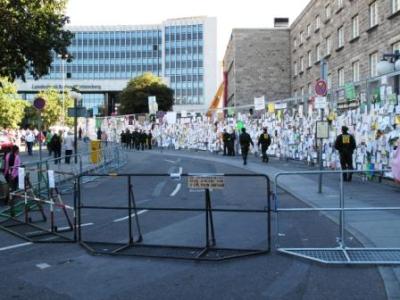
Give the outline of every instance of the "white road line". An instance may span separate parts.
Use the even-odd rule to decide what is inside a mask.
[[[176,195],[179,191],[181,188],[181,183],[178,183],[175,189],[170,195],[170,197],[172,197]]]
[[[41,264],[36,264],[36,268],[37,267],[42,270],[50,267],[50,265],[46,263],[39,263]]]
[[[165,159],[165,161],[170,163],[175,164],[176,162],[171,160]]]
[[[8,246],[0,248],[0,251],[4,251],[17,248],[27,246],[33,244],[32,242],[28,242],[24,243]]]
[[[120,222],[128,219],[129,217],[129,216],[125,216],[127,217],[120,218],[113,221],[114,222]],[[140,210],[142,211],[138,211],[137,214],[138,215],[142,214],[148,211],[149,210]],[[134,217],[135,217],[135,214],[134,213],[130,216]]]
[[[182,174],[183,170],[183,168],[181,167],[179,167],[179,174]]]
[[[84,227],[94,225],[94,223],[84,223],[86,224],[81,224],[80,228],[81,226],[81,228]],[[57,229],[59,230],[63,230],[70,229],[70,227],[68,226],[64,226],[66,227],[61,227]],[[79,227],[79,225],[76,226]]]

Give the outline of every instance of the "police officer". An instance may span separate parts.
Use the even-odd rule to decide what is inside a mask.
[[[342,128],[342,134],[337,137],[335,144],[335,149],[339,151],[340,157],[340,161],[342,170],[353,170],[353,160],[352,156],[354,151],[356,148],[356,142],[354,137],[348,133],[348,127],[344,126]],[[343,181],[352,181],[352,173],[343,173]]]
[[[228,152],[229,155],[228,147],[228,143],[229,143],[230,136],[227,132],[225,128],[223,131],[222,137],[223,143],[223,155],[226,156]]]
[[[231,131],[233,132],[229,134],[228,141],[228,156],[235,156],[235,146],[236,134],[234,130]]]
[[[140,150],[140,134],[137,129],[136,127],[134,131],[132,134],[132,138],[134,147],[136,150]]]
[[[247,158],[250,145],[254,146],[254,144],[249,134],[247,133],[245,128],[242,128],[242,132],[239,137],[239,141],[241,146],[241,150],[243,159],[243,164],[246,165],[247,165]]]
[[[269,159],[267,153],[267,151],[271,143],[271,139],[269,134],[267,128],[265,128],[264,127],[263,132],[259,137],[258,142],[258,146],[260,146],[261,145],[262,161],[266,163],[268,163]]]

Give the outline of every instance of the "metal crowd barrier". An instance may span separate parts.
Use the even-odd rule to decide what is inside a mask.
[[[133,188],[134,178],[140,177],[141,178],[146,177],[150,178],[165,177],[178,181],[182,177],[186,178],[190,176],[203,176],[200,174],[174,174],[178,177],[173,177],[173,174],[114,174],[87,173],[79,176],[77,187],[77,201],[78,239],[79,243],[91,253],[96,254],[152,257],[197,260],[221,260],[263,254],[270,252],[271,248],[271,217],[270,194],[270,181],[268,176],[255,174],[212,174],[216,176],[248,178],[261,178],[266,180],[265,203],[264,209],[218,208],[213,208],[210,189],[204,189],[204,208],[197,207],[193,208],[173,206],[149,206],[137,205]],[[145,243],[146,237],[142,232],[143,223],[138,215],[142,214],[138,211],[177,213],[205,213],[205,222],[204,227],[197,229],[200,231],[205,230],[204,235],[205,240],[202,246],[192,245],[149,244]],[[259,214],[263,215],[267,218],[266,239],[266,244],[264,248],[254,249],[222,247],[217,247],[217,238],[214,227],[214,213],[222,213]],[[127,217],[123,218],[128,220],[127,228],[127,242],[110,242],[106,240],[86,240],[82,232],[82,212],[85,211],[85,217],[91,216],[88,211],[95,210],[106,211],[112,210],[127,211]],[[126,181],[127,193],[126,206],[98,205],[88,205],[83,197],[81,188],[83,179],[89,177],[106,177],[121,178]],[[89,230],[93,234],[92,226]],[[133,227],[137,228],[135,233]],[[105,232],[101,232],[102,237]],[[265,242],[264,237],[261,238]]]
[[[395,212],[400,211],[400,206],[352,207],[346,207],[345,198],[343,174],[348,173],[363,174],[372,172],[369,170],[337,170],[333,171],[309,171],[283,172],[276,174],[275,179],[274,193],[275,201],[275,210],[277,214],[276,222],[277,240],[280,236],[279,223],[280,213],[319,212],[326,215],[330,212],[339,212],[339,231],[337,241],[337,247],[298,247],[294,248],[282,247],[276,247],[279,252],[327,264],[400,264],[400,248],[359,247],[350,247],[346,245],[346,234],[350,235],[350,231],[347,225],[345,216],[346,212],[367,212],[388,211]],[[279,188],[285,191],[285,188],[280,186],[278,179],[284,176],[301,175],[319,175],[324,175],[335,174],[339,175],[339,207],[300,207],[296,208],[290,207],[283,208],[281,205],[278,192]],[[382,173],[391,172],[391,170],[378,170],[377,173]],[[357,234],[353,234],[354,238],[357,239]],[[300,200],[296,195],[291,195]],[[290,194],[292,193],[286,190]]]
[[[1,215],[0,228],[1,229],[29,242],[42,243],[63,243],[76,242],[77,238],[76,233],[76,216],[75,211],[76,203],[69,205],[64,203],[56,188],[49,188],[47,198],[36,194],[27,175],[25,178],[25,189],[15,191],[10,193],[10,207],[5,211]]]

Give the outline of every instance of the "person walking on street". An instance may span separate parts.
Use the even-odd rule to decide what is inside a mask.
[[[102,132],[100,126],[97,131],[97,140],[101,140]]]
[[[250,143],[253,147],[254,145],[254,144],[249,134],[247,133],[245,128],[242,128],[242,132],[239,137],[239,141],[240,143],[243,160],[243,164],[246,165],[247,165],[247,158],[250,146]]]
[[[49,155],[50,156],[51,156],[53,151],[52,152],[51,144],[51,142],[50,144],[53,135],[51,131],[48,131],[46,135],[46,145]]]
[[[83,131],[81,127],[79,127],[78,136],[79,140],[82,140],[82,135]]]
[[[268,133],[268,129],[264,127],[263,131],[258,140],[258,146],[260,146],[261,145],[262,161],[266,163],[268,163],[269,159],[267,153],[267,151],[271,143],[271,138],[269,134]]]
[[[148,131],[147,137],[148,149],[151,150],[152,148],[152,139],[153,139],[151,131]]]
[[[337,138],[335,144],[335,149],[339,151],[341,168],[343,170],[353,170],[353,153],[356,148],[356,142],[354,137],[348,133],[348,127],[344,126],[342,128],[342,133]],[[352,173],[343,173],[343,180],[351,182],[352,178]]]
[[[54,133],[54,134],[50,142],[53,153],[54,153],[55,163],[56,164],[60,163],[61,151],[62,144],[61,139],[61,135]]]
[[[11,152],[7,153],[7,154],[5,158],[5,165],[4,172],[6,180],[10,186],[11,190],[12,191],[13,191],[17,190],[18,184],[18,168],[21,164],[21,160],[19,154],[19,150],[18,146],[13,146]]]
[[[33,154],[32,152],[34,141],[35,143],[35,136],[32,131],[28,129],[26,133],[25,140],[27,148],[28,154],[30,156],[34,155]]]
[[[63,144],[65,151],[65,162],[66,164],[70,164],[71,155],[73,154],[74,144],[74,139],[72,133],[68,133],[63,142]],[[60,151],[61,153],[61,148]]]
[[[228,148],[228,144],[230,139],[230,135],[227,132],[225,128],[223,131],[222,137],[223,143],[223,155],[226,156],[228,152],[229,154]]]

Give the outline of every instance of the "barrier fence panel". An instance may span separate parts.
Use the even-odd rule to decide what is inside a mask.
[[[400,264],[400,239],[398,235],[400,228],[400,222],[398,196],[396,192],[383,194],[381,190],[375,190],[369,186],[377,183],[368,183],[369,188],[364,191],[362,187],[367,184],[359,179],[350,184],[344,183],[343,174],[355,173],[364,176],[371,171],[320,171],[286,172],[278,173],[275,177],[275,185],[274,189],[276,217],[276,247],[279,252],[328,264]],[[318,193],[318,178],[320,174],[331,177],[329,183],[325,185],[322,193]],[[309,189],[301,191],[302,187],[296,186],[296,176],[307,178]],[[382,174],[391,170],[382,170]]]
[[[92,253],[100,254],[141,256],[200,260],[218,260],[267,253],[271,247],[270,186],[269,177],[262,175],[220,174],[104,174],[81,174],[77,187],[78,237],[80,244]],[[89,177],[97,177],[101,179],[85,185],[85,189],[81,189],[83,180]],[[92,226],[79,226],[92,223]]]
[[[0,229],[8,232],[27,241],[45,243],[76,242],[76,219],[74,198],[72,194],[70,197],[62,197],[55,186],[48,187],[48,195],[45,197],[36,194],[28,176],[25,176],[25,189],[15,191],[10,194],[10,207],[7,212],[2,214],[2,221],[0,221]]]

